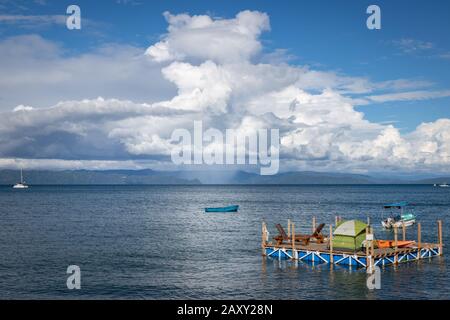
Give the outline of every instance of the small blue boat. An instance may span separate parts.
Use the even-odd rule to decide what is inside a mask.
[[[234,205],[230,206],[223,207],[209,208],[205,208],[205,212],[237,212],[239,207],[239,205]]]

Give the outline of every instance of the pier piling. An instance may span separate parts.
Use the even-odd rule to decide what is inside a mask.
[[[442,221],[440,220],[438,220],[438,235],[439,251],[439,255],[442,255],[443,244],[442,233]]]
[[[297,257],[295,247],[295,225],[296,224],[292,223],[292,241],[291,239],[292,245],[292,259],[297,259]]]
[[[402,238],[404,242],[406,239],[406,230],[404,220],[402,223]]]
[[[262,224],[262,244],[261,242],[262,252],[263,256],[267,255],[266,254],[265,250],[266,246],[266,242],[267,234],[266,236],[267,228],[265,221],[263,221]]]
[[[288,237],[290,237],[291,233],[291,221],[292,220],[288,219]]]
[[[314,215],[312,218],[312,233],[314,233],[316,228],[316,218]]]
[[[365,244],[366,254],[366,268],[367,273],[370,273],[370,269],[369,254],[369,243],[368,239],[369,231],[369,226],[367,226],[366,229],[366,240]]]
[[[419,222],[417,226],[418,226],[418,248],[417,259],[419,260],[421,257],[421,253],[420,255],[421,251],[421,223]]]
[[[394,226],[394,263],[397,264],[398,264],[398,253],[397,255],[398,247],[398,230],[397,226]]]
[[[333,255],[333,238],[332,227],[330,224],[329,229],[329,240],[330,256],[330,261],[333,265],[334,260]]]
[[[375,265],[374,254],[374,250],[375,250],[374,246],[374,242],[372,238],[371,244],[370,261],[371,268],[373,269],[374,265]],[[373,229],[374,228],[370,227],[370,233],[372,236],[373,239]],[[371,270],[373,271],[375,270]]]

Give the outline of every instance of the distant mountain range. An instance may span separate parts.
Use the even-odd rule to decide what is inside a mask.
[[[219,171],[215,170],[207,171],[158,171],[147,169],[143,170],[65,170],[61,171],[39,170],[24,171],[24,180],[31,185],[137,185],[141,184],[148,185],[162,184],[171,185],[212,184],[252,184],[256,185],[267,184],[293,185],[298,184],[436,184],[450,182],[450,177],[429,178],[425,179],[376,177],[367,175],[343,173],[311,172],[306,171],[298,172],[286,172],[271,176],[262,176],[256,173],[241,171]],[[0,170],[0,185],[11,185],[20,181],[20,172],[15,170]]]
[[[121,185],[127,185],[146,184],[150,185],[159,184],[200,184],[200,181],[195,179],[185,179],[177,177],[174,173],[170,172],[156,171],[147,169],[145,170],[73,170],[55,171],[39,170],[24,171],[24,179],[28,185]],[[8,185],[16,183],[20,180],[20,172],[12,170],[0,170],[0,185]]]

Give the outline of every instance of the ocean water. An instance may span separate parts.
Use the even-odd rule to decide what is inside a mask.
[[[392,238],[392,233],[381,229],[378,224],[382,217],[382,203],[404,200],[415,203],[415,212],[422,225],[422,242],[437,242],[437,219],[443,219],[444,245],[449,241],[450,190],[428,186],[363,186],[33,186],[28,190],[14,190],[9,187],[0,187],[0,299],[269,299],[449,299],[449,260],[444,246],[444,256],[381,269],[381,290],[366,289],[366,271],[325,265],[312,265],[261,257],[261,220],[266,220],[272,237],[276,234],[274,223],[281,223],[286,226],[288,217],[296,223],[296,232],[310,232],[313,215],[319,222],[333,223],[335,214],[347,218],[358,218],[364,221],[370,216],[377,238]],[[81,269],[81,290],[69,290],[65,284],[68,276],[66,272],[68,265],[78,265]],[[240,204],[239,213],[204,213],[203,207]],[[408,238],[416,237],[416,227],[408,228]]]

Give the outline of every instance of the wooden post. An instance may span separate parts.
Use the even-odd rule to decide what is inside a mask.
[[[314,233],[316,228],[316,220],[315,216],[313,216],[312,221],[312,233]]]
[[[442,235],[442,221],[440,220],[438,220],[438,233],[439,249],[439,255],[442,255],[443,244]]]
[[[292,220],[288,219],[288,237],[290,237],[291,233],[291,221]]]
[[[367,225],[366,230],[366,242],[365,240],[366,248],[366,269],[368,270],[370,264],[369,263],[369,243],[367,239],[367,236],[369,233],[370,228]]]
[[[371,241],[371,254],[370,263],[372,267],[372,269],[374,268],[375,261],[374,260],[374,241]],[[373,229],[374,228],[370,227],[370,234],[374,235],[373,234]],[[371,270],[373,271],[375,270],[373,270]]]
[[[333,249],[333,240],[332,227],[330,224],[329,229],[329,239],[330,255],[330,263],[333,264],[334,264]]]
[[[419,221],[418,226],[418,249],[417,258],[419,261],[421,254],[421,224]]]
[[[394,226],[394,250],[395,248],[394,257],[394,263],[397,264],[398,262],[398,257],[397,253],[398,245],[398,230],[397,226]]]
[[[398,230],[397,226],[394,226],[394,247],[397,252],[398,246]]]
[[[367,240],[366,240],[366,256],[370,255],[369,254],[369,244]],[[366,227],[366,239],[367,239],[367,236],[370,232],[370,228],[368,227]]]
[[[296,259],[295,242],[295,226],[293,222],[292,225],[292,231],[291,229],[292,233],[292,259]]]
[[[262,241],[261,245],[262,249],[262,253],[265,257],[266,253],[265,251],[266,239],[266,225],[264,221],[262,223]]]
[[[406,239],[406,230],[404,221],[402,221],[402,236],[404,242]]]

